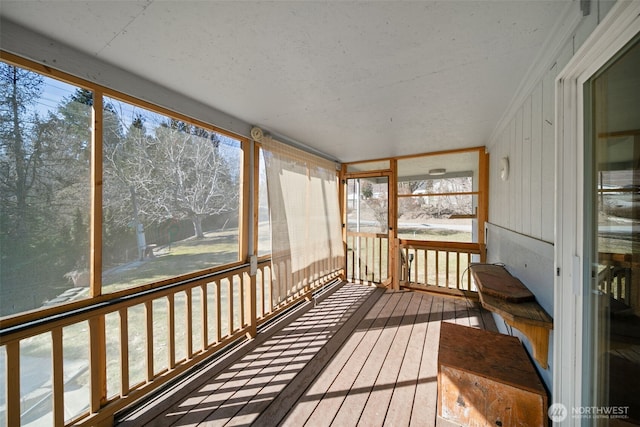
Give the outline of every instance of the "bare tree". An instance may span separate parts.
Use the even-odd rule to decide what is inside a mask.
[[[163,159],[162,168],[162,182],[155,182],[152,191],[146,196],[155,196],[155,213],[176,218],[188,218],[192,221],[196,238],[203,238],[202,220],[211,215],[218,215],[237,208],[239,193],[238,182],[229,163],[229,155],[225,155],[225,147],[218,135],[192,127],[186,131],[174,126],[156,128],[158,144],[159,158]]]

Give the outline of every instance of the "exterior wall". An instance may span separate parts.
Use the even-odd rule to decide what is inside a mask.
[[[499,124],[487,145],[490,156],[489,223],[486,228],[487,238],[487,261],[491,263],[501,262],[535,294],[538,301],[549,314],[554,314],[554,284],[555,202],[555,79],[580,47],[615,3],[609,0],[591,0],[589,14],[584,17],[579,0],[569,3],[562,24],[552,33],[543,49],[543,54],[535,60],[527,78],[514,98],[511,106]],[[553,331],[550,338],[549,365],[547,371],[537,367],[548,388],[552,390],[553,364]],[[509,158],[510,170],[508,179],[504,181],[500,178],[500,161],[504,156]],[[502,319],[496,315],[496,323],[502,333],[512,333],[521,337],[526,347],[530,349],[529,341],[516,331],[507,330]]]
[[[553,56],[536,60],[547,64],[530,80],[524,92],[515,96],[520,102],[512,106],[487,145],[491,155],[489,221],[498,226],[554,244],[554,221],[555,119],[555,78],[614,4],[611,0],[592,0],[590,15],[583,17],[580,11],[580,2],[576,1],[570,3],[567,19],[573,21],[566,24],[569,28],[561,28],[556,34],[565,40],[551,40],[548,51],[555,52]],[[500,179],[500,161],[501,157],[509,157],[510,174],[506,182]],[[569,35],[563,37],[563,31]]]

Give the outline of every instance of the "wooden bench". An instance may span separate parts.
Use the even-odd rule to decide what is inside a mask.
[[[547,426],[547,393],[524,348],[517,338],[499,333],[443,322],[441,325],[438,361],[438,416],[459,425],[486,426]]]
[[[548,365],[549,331],[553,329],[553,320],[539,304],[535,301],[535,297],[523,283],[512,275],[503,267],[499,265],[475,264],[470,266],[470,270],[473,275],[478,291],[481,304],[484,308],[500,315],[507,324],[517,329],[529,339],[533,352],[533,357],[544,370]]]

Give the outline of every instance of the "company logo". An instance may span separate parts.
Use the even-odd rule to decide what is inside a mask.
[[[568,414],[568,410],[566,406],[560,403],[554,403],[549,407],[548,411],[548,415],[550,419],[554,422],[561,422],[566,419]]]
[[[558,403],[553,403],[548,410],[548,417],[554,422],[559,423],[565,420],[570,415],[575,419],[597,419],[601,418],[612,419],[625,419],[630,418],[628,414],[629,410],[629,406],[603,406],[599,407],[595,406],[592,407],[588,406],[573,407],[570,414],[568,409],[564,404]]]

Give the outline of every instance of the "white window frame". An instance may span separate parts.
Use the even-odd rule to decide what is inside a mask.
[[[584,265],[584,132],[583,90],[584,84],[640,31],[640,2],[619,0],[556,78],[556,176],[555,251],[554,330],[554,365],[552,403],[562,403],[568,410],[568,417],[561,423],[553,425],[579,425],[584,421],[571,416],[572,408],[583,406],[583,386],[588,386],[589,379],[583,378],[583,366],[587,361],[588,353],[584,352],[583,334],[586,333],[583,309],[585,298],[585,276],[588,281],[590,276],[584,274],[590,267]]]

